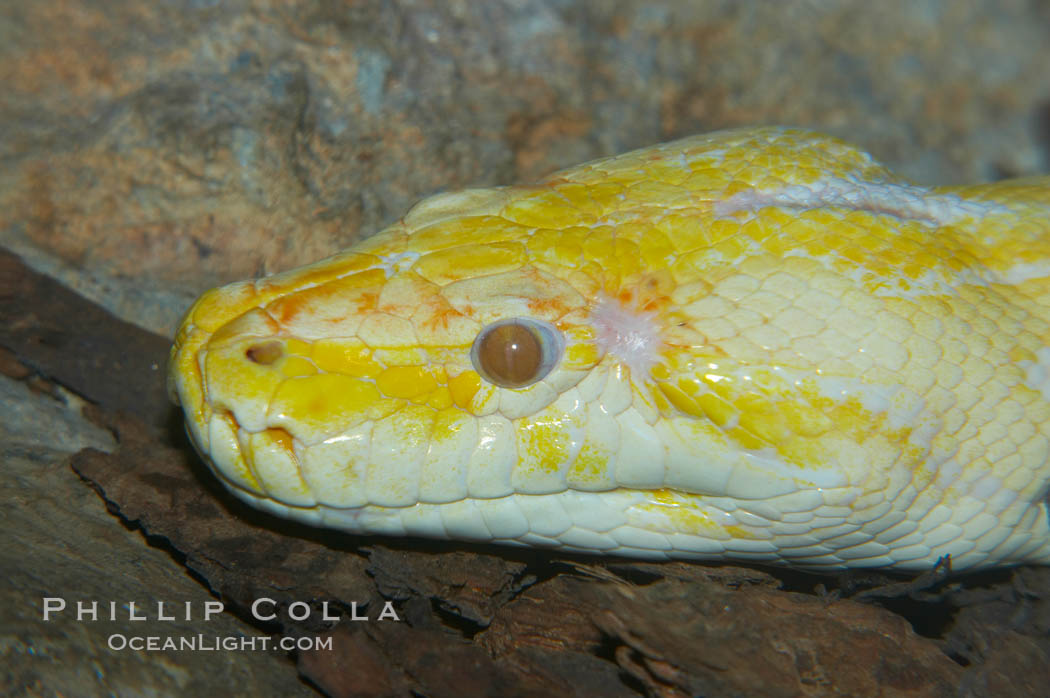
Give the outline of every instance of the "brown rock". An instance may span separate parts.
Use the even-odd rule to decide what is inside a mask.
[[[741,10],[736,3],[617,2],[434,4],[285,2],[281,3],[151,3],[134,0],[68,0],[45,3],[6,3],[0,14],[4,40],[0,55],[0,182],[0,242],[123,318],[166,335],[192,299],[207,287],[316,260],[394,221],[422,196],[441,190],[527,181],[561,167],[687,134],[743,125],[783,123],[817,127],[863,144],[904,174],[932,183],[951,183],[1048,170],[1045,142],[1045,73],[1050,47],[1044,39],[1045,7],[1034,1],[918,2],[758,3]]]

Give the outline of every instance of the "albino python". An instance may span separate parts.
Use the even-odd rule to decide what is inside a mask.
[[[873,567],[926,570],[947,554],[954,569],[1050,560],[1047,493],[1050,469],[1050,177],[933,189],[908,183],[843,141],[800,130],[765,128],[721,132],[663,144],[556,173],[533,185],[442,193],[415,206],[400,222],[330,258],[306,267],[209,291],[186,313],[172,352],[170,390],[184,409],[190,438],[228,489],[265,512],[355,533],[441,537],[650,558],[725,558],[812,568]]]

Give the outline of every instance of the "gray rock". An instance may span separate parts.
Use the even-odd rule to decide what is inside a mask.
[[[299,681],[294,666],[274,651],[143,651],[111,649],[130,637],[195,638],[214,644],[217,638],[259,638],[260,632],[226,612],[203,621],[204,603],[216,600],[163,549],[146,545],[139,533],[123,529],[98,498],[68,466],[68,453],[84,446],[113,450],[112,437],[48,395],[33,393],[22,384],[0,376],[0,461],[4,473],[0,481],[0,567],[3,571],[0,608],[0,694],[50,696],[212,695],[235,686],[246,695],[312,695],[312,691]],[[98,621],[76,620],[77,601],[98,602]],[[66,610],[43,620],[44,598],[64,599]],[[157,601],[165,602],[164,614],[176,616],[176,621],[157,621]],[[150,620],[129,621],[128,602]],[[109,620],[111,601],[115,603],[116,620]],[[185,620],[185,604],[190,603],[191,620]]]
[[[88,421],[80,413],[81,400],[67,391],[61,392],[64,402],[45,394],[33,392],[24,382],[13,380],[0,375],[0,413],[3,419],[0,425],[0,441],[5,445],[3,450],[9,454],[20,452],[33,452],[43,450],[69,454],[88,447],[108,452],[115,450],[116,442],[111,434]]]

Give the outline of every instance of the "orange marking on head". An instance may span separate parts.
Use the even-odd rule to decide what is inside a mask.
[[[665,295],[661,295],[644,301],[640,304],[640,309],[646,312],[656,312],[668,306],[671,302],[669,297]]]
[[[361,294],[357,304],[357,311],[360,313],[364,313],[376,310],[379,296],[378,292],[366,292]]]
[[[556,317],[564,314],[567,310],[564,305],[559,299],[549,298],[531,298],[527,300],[527,304],[530,310],[535,313],[549,314]]]
[[[422,324],[426,329],[433,330],[437,329],[439,325],[444,329],[448,329],[449,317],[461,316],[461,313],[450,306],[434,308],[430,317],[424,320]]]
[[[270,311],[273,318],[281,325],[286,325],[294,321],[297,315],[303,310],[304,299],[302,295],[293,293],[280,299],[280,302],[271,305]],[[276,310],[276,314],[272,313]]]
[[[292,437],[284,428],[268,428],[263,431],[273,439],[274,443],[278,445],[290,454],[294,455],[294,449]]]

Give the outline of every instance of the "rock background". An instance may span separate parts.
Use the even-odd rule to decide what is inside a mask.
[[[1006,572],[928,591],[892,590],[879,607],[844,599],[857,583],[723,567],[629,565],[453,547],[438,548],[316,535],[250,516],[196,478],[194,460],[160,396],[165,341],[183,309],[208,286],[300,265],[333,252],[397,219],[418,198],[440,190],[522,182],[563,166],[687,134],[741,125],[780,123],[819,128],[863,145],[897,170],[927,184],[972,181],[1050,172],[1050,5],[1040,0],[711,2],[419,2],[85,0],[0,4],[0,244],[84,298],[69,297],[7,256],[0,270],[3,508],[0,692],[36,695],[170,694],[227,690],[279,696],[323,690],[333,695],[528,693],[772,694],[1023,695],[1047,684],[1050,583],[1041,569]],[[107,650],[105,638],[134,624],[40,620],[43,596],[149,602],[222,598],[233,611],[209,622],[147,623],[152,632],[236,635],[332,633],[341,652],[287,655],[279,652],[137,653]],[[394,600],[409,612],[403,624],[249,625],[241,602],[263,589],[291,600]],[[74,464],[123,518],[115,517],[70,467],[70,455]],[[287,556],[304,545],[313,553],[294,567]],[[715,621],[713,612],[725,606],[747,611]],[[128,324],[116,322],[82,299],[97,303]]]
[[[950,183],[1036,173],[1050,168],[1049,5],[1038,0],[839,2],[572,2],[564,0],[501,2],[176,1],[82,0],[77,2],[5,3],[0,13],[0,231],[6,244],[33,264],[131,321],[165,335],[194,296],[211,285],[301,265],[331,253],[399,218],[419,197],[442,190],[525,181],[561,167],[692,133],[742,125],[777,123],[818,128],[857,142],[903,173],[925,182]]]

